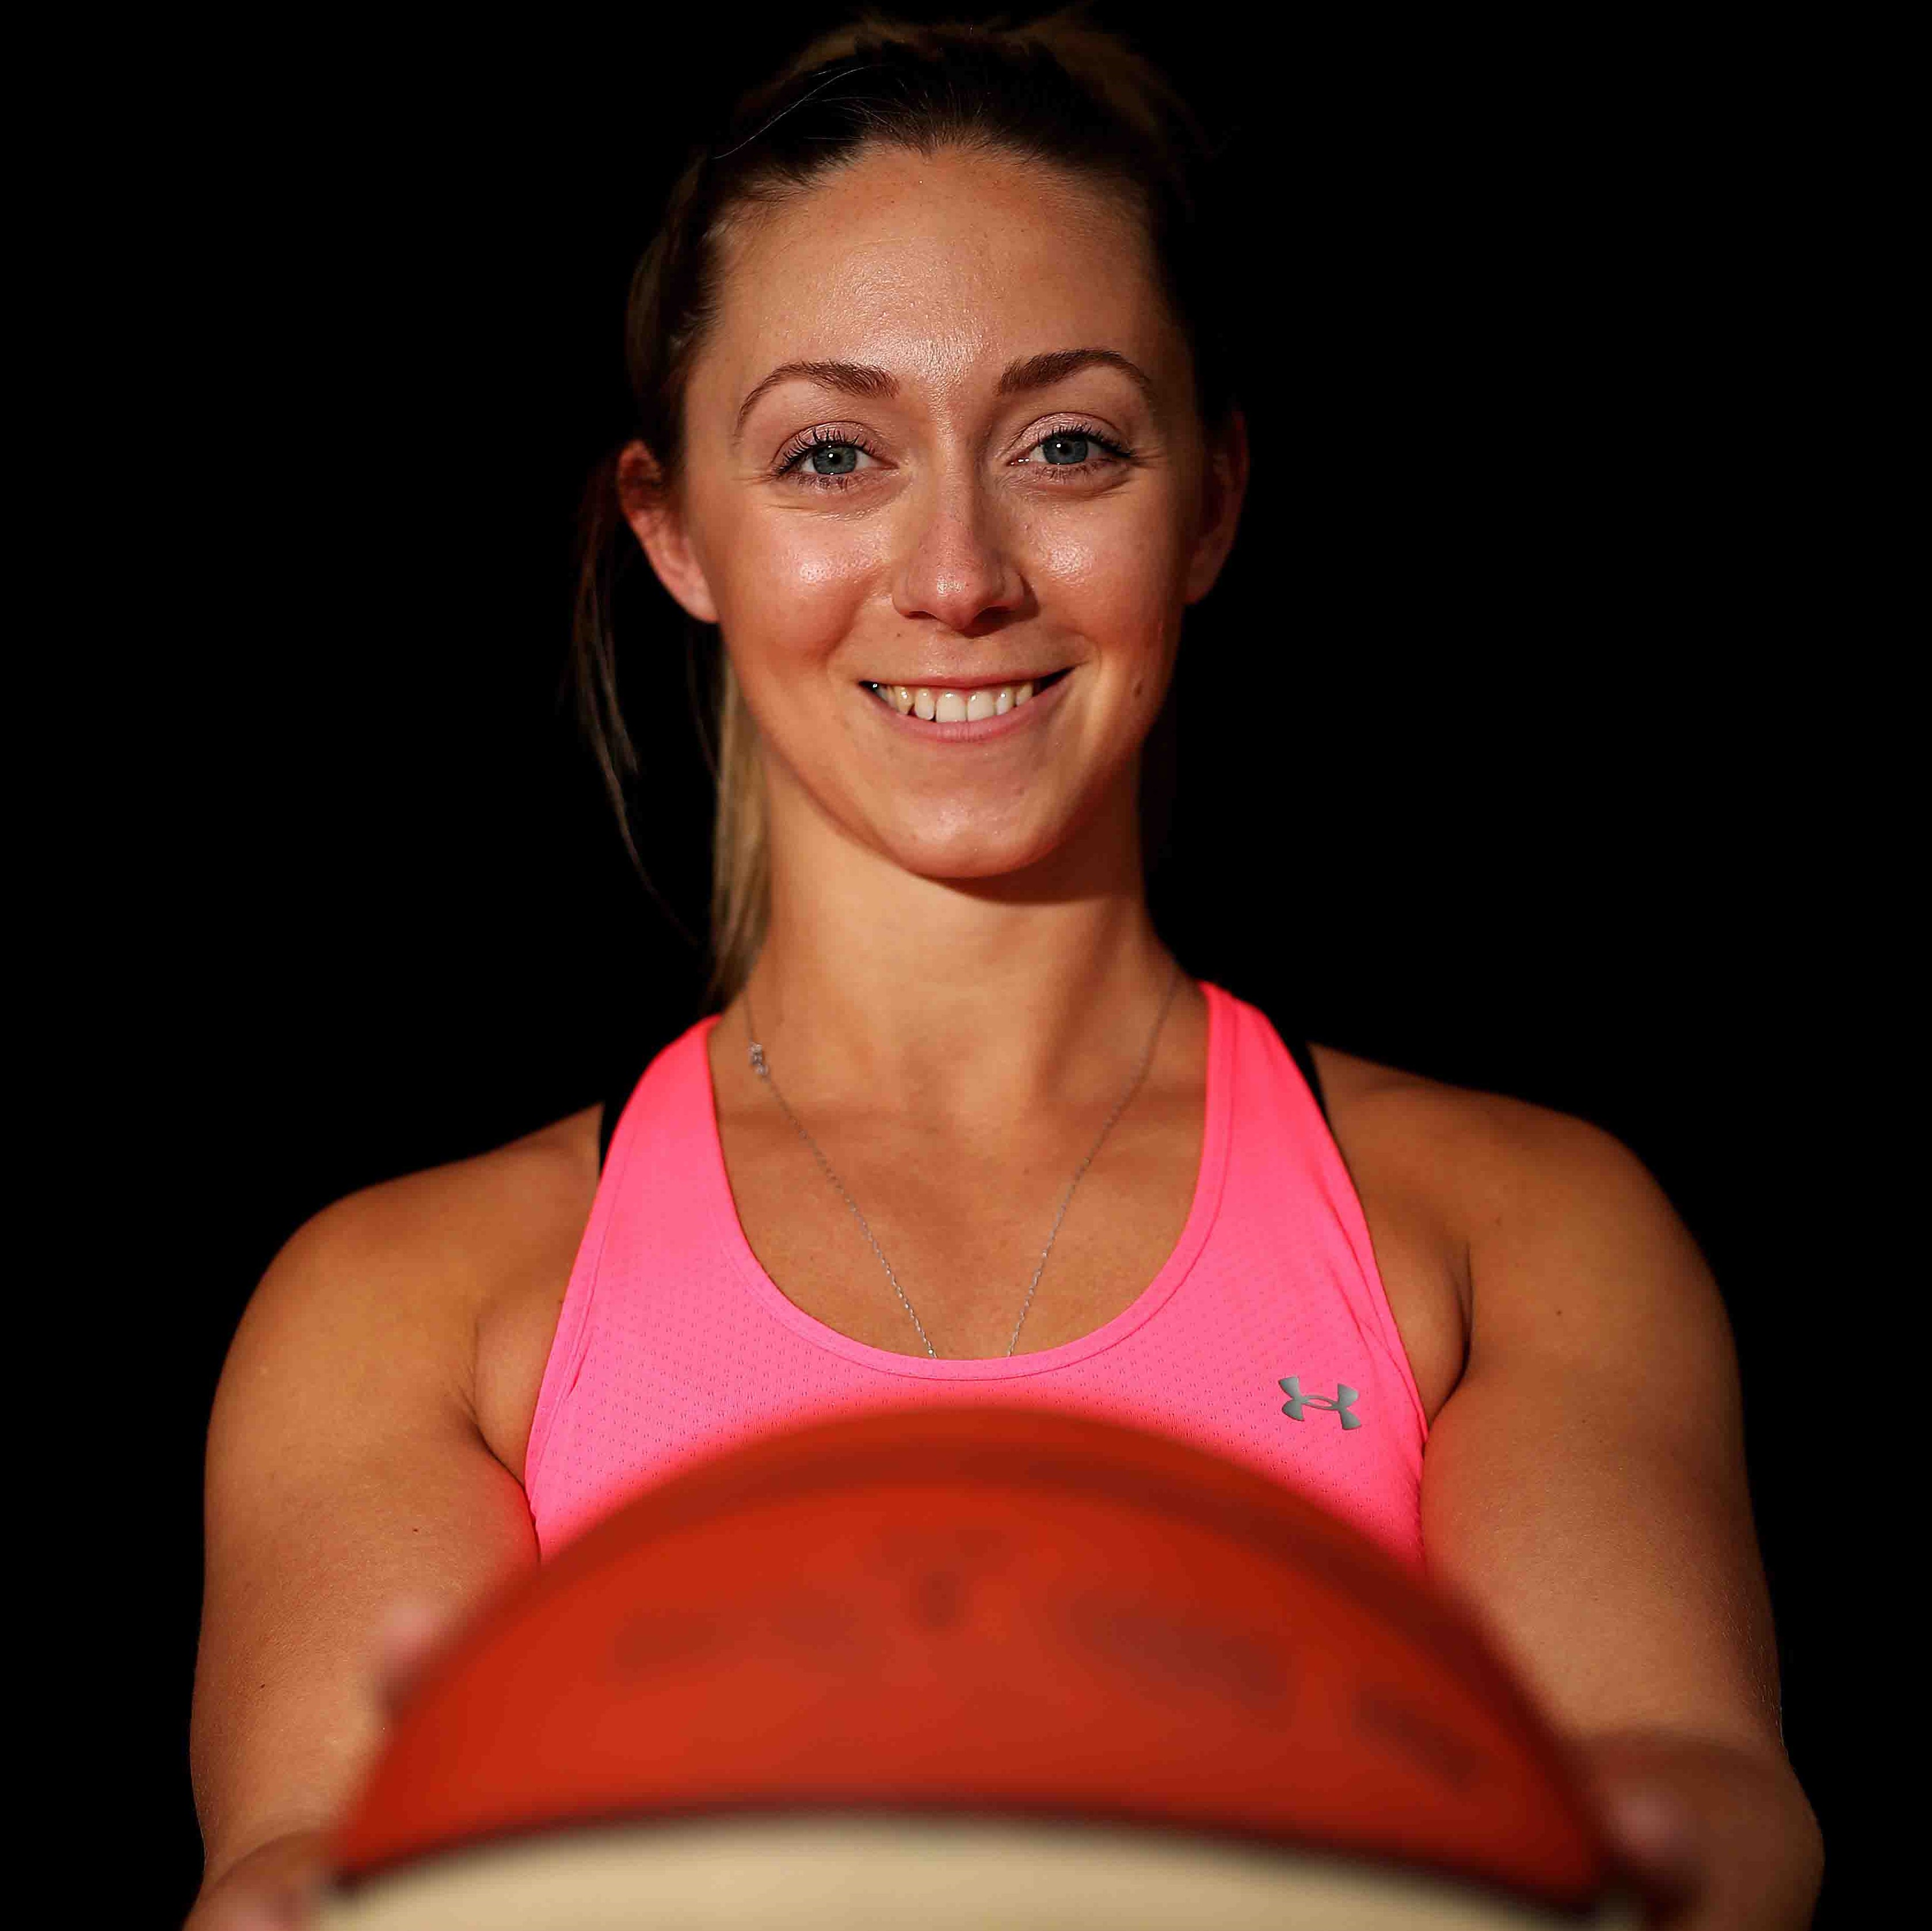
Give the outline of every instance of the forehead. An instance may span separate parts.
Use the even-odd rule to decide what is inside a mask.
[[[944,389],[1025,355],[1075,346],[1112,346],[1161,378],[1184,366],[1185,349],[1160,294],[1146,232],[1138,214],[1120,197],[1057,168],[1008,156],[944,150],[933,156],[890,148],[866,153],[806,191],[742,220],[723,245],[717,319],[693,377],[695,386],[718,392],[741,392],[774,364],[794,359],[859,361],[888,367],[902,380]]]

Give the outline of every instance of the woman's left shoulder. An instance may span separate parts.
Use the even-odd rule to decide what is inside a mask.
[[[1724,1300],[1695,1241],[1638,1154],[1602,1126],[1549,1108],[1420,1078],[1340,1053],[1316,1053],[1338,1141],[1367,1205],[1395,1201],[1452,1249],[1469,1299],[1466,1355],[1454,1387],[1432,1412],[1420,1499],[1429,1574],[1474,1612],[1539,1705],[1568,1737],[1601,1795],[1675,1806],[1674,1831],[1701,1865],[1696,1924],[1801,1924],[1817,1894],[1822,1850],[1816,1820],[1782,1747],[1776,1633],[1752,1515],[1736,1351]]]
[[[1683,1397],[1722,1425],[1731,1420],[1737,1399],[1734,1344],[1724,1302],[1696,1243],[1640,1156],[1610,1132],[1582,1118],[1508,1096],[1456,1086],[1322,1047],[1313,1050],[1335,1139],[1359,1196],[1391,1308],[1406,1343],[1432,1427],[1478,1375],[1493,1390],[1512,1383],[1535,1399],[1622,1400],[1633,1384]]]
[[[1609,1131],[1582,1117],[1508,1095],[1453,1084],[1319,1045],[1312,1048],[1334,1134],[1352,1171],[1364,1170],[1384,1189],[1397,1188],[1433,1213],[1452,1237],[1476,1243],[1504,1228],[1521,1234],[1558,1225],[1606,1232],[1616,1225],[1683,1231],[1664,1191],[1636,1151]]]

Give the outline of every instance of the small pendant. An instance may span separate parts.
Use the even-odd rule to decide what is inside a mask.
[[[761,1078],[769,1078],[769,1074],[762,1046],[759,1042],[752,1042],[749,1048],[749,1061],[752,1069],[757,1076]]]

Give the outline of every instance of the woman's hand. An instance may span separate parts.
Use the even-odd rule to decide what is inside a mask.
[[[271,1840],[230,1867],[211,1888],[205,1888],[187,1920],[183,1931],[305,1931],[313,1920],[314,1897],[322,1878],[325,1831],[296,1831]]]
[[[183,1931],[306,1931],[314,1919],[316,1900],[328,1872],[324,1850],[329,1831],[326,1827],[290,1831],[267,1842],[233,1864],[203,1892],[187,1921]],[[386,1721],[392,1718],[428,1658],[438,1646],[452,1618],[448,1606],[418,1598],[404,1598],[392,1605],[378,1630],[372,1666],[374,1693]]]
[[[1576,1745],[1624,1874],[1658,1931],[1805,1931],[1816,1903],[1822,1872],[1822,1842],[1814,1814],[1787,1764],[1767,1754],[1660,1732],[1635,1731],[1582,1740]],[[290,1832],[260,1847],[232,1867],[198,1902],[184,1931],[307,1931],[326,1877],[326,1828]],[[412,1597],[394,1603],[379,1630],[372,1669],[375,1693],[386,1718],[393,1716],[452,1621],[448,1607]]]
[[[1822,1841],[1815,1816],[1788,1765],[1779,1756],[1664,1732],[1632,1731],[1586,1740],[1580,1746],[1587,1780],[1595,1793],[1625,1878],[1646,1906],[1647,1923],[1662,1931],[1804,1931],[1810,1923],[1822,1875]]]

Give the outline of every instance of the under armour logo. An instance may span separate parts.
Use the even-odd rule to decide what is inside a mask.
[[[1336,1399],[1331,1399],[1302,1393],[1298,1376],[1292,1375],[1281,1379],[1279,1384],[1288,1397],[1281,1411],[1298,1422],[1304,1419],[1304,1408],[1311,1408],[1336,1412],[1345,1431],[1363,1426],[1362,1418],[1352,1411],[1352,1405],[1358,1398],[1360,1391],[1344,1384],[1338,1384]]]

